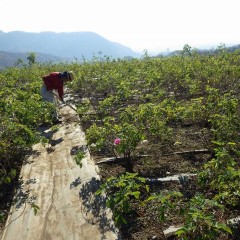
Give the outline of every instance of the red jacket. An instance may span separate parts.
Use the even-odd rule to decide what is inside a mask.
[[[57,90],[58,92],[59,97],[62,101],[63,97],[63,93],[64,95],[63,88],[63,82],[60,77],[60,73],[58,72],[53,72],[48,75],[44,76],[43,79],[45,85],[48,91]]]

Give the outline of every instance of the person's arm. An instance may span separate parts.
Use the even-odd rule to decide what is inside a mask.
[[[58,94],[59,98],[63,103],[64,99],[63,98],[64,94],[63,90],[63,86],[60,86],[58,89]]]

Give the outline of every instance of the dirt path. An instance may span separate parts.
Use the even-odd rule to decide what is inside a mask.
[[[11,208],[11,212],[9,216],[2,236],[2,240],[81,240],[121,239],[111,219],[111,211],[105,207],[104,198],[99,196],[97,197],[92,193],[99,187],[99,180],[98,169],[94,164],[86,148],[85,136],[79,125],[79,118],[70,107],[66,106],[61,109],[61,114],[65,122],[56,132],[48,128],[41,128],[42,133],[51,139],[48,145],[37,144],[33,146],[34,153],[28,158],[22,168],[20,179],[21,184],[15,197],[15,202]],[[81,149],[86,151],[86,155],[82,162],[81,168],[75,163],[74,158],[77,149]],[[34,211],[30,204],[34,202],[39,208],[35,216]]]

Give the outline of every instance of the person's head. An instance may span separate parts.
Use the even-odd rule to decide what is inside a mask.
[[[71,81],[74,79],[74,76],[72,71],[63,71],[65,72],[61,72],[61,78],[62,78],[64,82]]]

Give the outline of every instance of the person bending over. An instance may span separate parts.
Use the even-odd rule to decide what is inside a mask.
[[[55,95],[53,91],[57,91],[58,97],[63,103],[64,101],[64,87],[65,83],[73,80],[74,78],[72,71],[65,71],[63,72],[53,72],[49,74],[42,77],[43,82],[40,93],[44,101],[50,102],[54,104],[57,108],[57,101],[55,97]],[[59,123],[61,122],[58,115],[56,107],[54,111],[52,114],[53,119],[53,123]]]

